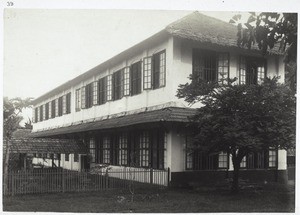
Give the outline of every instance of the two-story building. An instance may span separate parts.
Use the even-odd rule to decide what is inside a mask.
[[[100,164],[108,164],[115,168],[132,166],[142,168],[148,168],[161,169],[170,168],[171,174],[171,183],[176,184],[189,181],[211,181],[224,178],[233,169],[231,159],[226,153],[222,153],[209,155],[197,152],[191,153],[187,150],[189,143],[188,132],[185,125],[188,121],[188,117],[195,113],[195,106],[190,107],[186,102],[176,97],[178,86],[189,81],[188,77],[193,72],[199,72],[203,79],[213,81],[219,79],[221,73],[230,78],[237,78],[239,84],[256,84],[265,76],[281,76],[280,82],[284,82],[284,69],[283,56],[273,50],[263,57],[257,47],[250,49],[237,47],[237,27],[230,24],[211,17],[206,16],[198,12],[194,12],[168,26],[156,34],[86,72],[34,100],[33,137],[73,138],[83,140],[89,147],[90,155],[64,154],[60,155],[61,165],[65,168],[78,170]],[[242,165],[242,177],[254,178],[268,181],[286,177],[286,151],[267,150],[260,153],[253,153],[244,158]]]

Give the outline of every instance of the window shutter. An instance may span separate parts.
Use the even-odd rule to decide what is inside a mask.
[[[120,97],[121,99],[124,95],[124,88],[125,82],[124,84],[125,79],[123,78],[125,78],[124,73],[125,69],[123,69],[121,70],[119,76],[120,74],[119,80],[120,84],[119,82],[120,86]]]
[[[66,96],[66,114],[69,114],[71,111],[71,92],[69,92]]]
[[[117,78],[116,77],[117,73],[113,73],[111,77],[112,79],[111,84],[112,82],[112,88],[111,86],[112,92],[112,96],[111,100],[115,100],[117,98],[116,93],[117,95],[117,89],[116,91],[117,86],[117,82],[116,84]]]
[[[141,75],[142,71],[142,61],[141,61],[137,63],[137,92],[138,94],[141,93],[141,82],[142,82],[141,78],[142,74]]]
[[[107,99],[107,76],[102,79],[103,87],[103,103],[106,103]]]
[[[229,73],[229,53],[218,53],[218,81],[221,82],[223,83],[221,84],[226,84],[228,83]]]
[[[85,107],[88,108],[90,107],[90,91],[89,84],[85,86]]]
[[[84,85],[81,89],[81,108],[84,109],[86,108],[86,88]]]

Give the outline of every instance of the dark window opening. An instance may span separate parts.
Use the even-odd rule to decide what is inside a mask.
[[[141,93],[141,68],[142,62],[140,61],[131,65],[130,75],[131,79],[131,95],[136,95]]]

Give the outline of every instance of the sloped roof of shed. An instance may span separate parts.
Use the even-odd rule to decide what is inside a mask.
[[[126,115],[106,119],[87,123],[84,123],[76,125],[72,125],[67,127],[56,128],[54,129],[34,132],[29,136],[36,137],[44,137],[57,135],[64,134],[69,134],[78,132],[108,129],[118,128],[135,125],[147,123],[160,122],[188,122],[189,120],[188,118],[196,113],[196,109],[187,108],[171,107],[158,110],[141,112],[136,114]]]
[[[79,153],[83,154],[88,153],[88,148],[81,142],[73,140],[66,139],[62,139],[40,138],[12,138],[10,146],[10,153]],[[6,151],[7,144],[4,143],[3,149]]]

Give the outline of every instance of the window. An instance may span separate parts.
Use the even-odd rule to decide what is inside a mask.
[[[191,137],[187,137],[186,140],[187,141],[186,146],[187,146],[186,151],[186,169],[189,170],[211,170],[218,169],[219,161],[219,153],[215,153],[209,154],[198,149],[194,149],[192,143],[193,141]]]
[[[93,105],[93,82],[85,86],[85,108],[91,108]]]
[[[51,103],[51,118],[55,118],[56,109],[55,100],[52,100]]]
[[[221,152],[220,154],[219,152],[218,163],[218,167],[221,168],[228,168],[228,156],[226,152]]]
[[[99,104],[98,95],[98,81],[94,81],[96,82],[93,82],[93,105],[98,105]]]
[[[129,67],[125,67],[124,70],[124,93],[123,91],[124,96],[126,96],[130,95],[130,69]]]
[[[71,113],[71,92],[67,94],[66,97],[66,114],[67,114]]]
[[[193,52],[193,75],[197,75],[198,79],[200,79],[209,82],[213,82],[220,81],[223,83],[227,83],[229,75],[229,54],[220,52],[220,53],[214,52],[216,51],[198,49],[194,49]]]
[[[261,151],[259,152],[252,152],[247,154],[246,159],[246,167],[249,169],[261,169],[266,167],[266,161],[265,159],[267,151]]]
[[[90,162],[93,163],[95,163],[95,153],[96,149],[95,140],[94,138],[90,138],[89,145],[89,149],[91,158]]]
[[[65,154],[65,161],[69,161],[69,154]]]
[[[240,84],[248,84],[246,85],[254,84],[258,84],[262,82],[265,77],[265,60],[260,58],[251,57],[247,57],[241,56],[240,59],[240,65],[239,72],[240,80]]]
[[[58,116],[62,116],[63,114],[63,96],[62,96],[58,98]]]
[[[270,149],[269,152],[269,159],[268,166],[271,167],[276,167],[277,159],[277,154],[275,149]]]
[[[152,70],[151,65],[152,61],[152,57],[147,57],[143,59],[143,88],[146,89],[151,89],[152,87]]]
[[[148,132],[144,132],[140,135],[139,146],[139,166],[144,167],[149,167],[149,136]]]
[[[116,72],[115,72],[112,77],[113,81],[113,90],[114,88],[113,93],[114,91],[113,99],[116,100],[121,99],[123,97],[124,89],[124,70],[120,70]]]
[[[46,103],[45,106],[45,120],[48,120],[49,118],[49,103]]]
[[[241,161],[240,166],[240,168],[246,168],[246,157],[245,155]]]
[[[59,99],[55,99],[55,117],[58,117],[59,115]]]
[[[45,120],[46,110],[46,106],[45,108],[46,104],[44,104],[43,106],[42,104],[43,110],[43,120]]]
[[[112,99],[112,75],[108,75],[106,78],[107,81],[106,86],[106,93],[107,97],[106,99],[107,101],[111,101]]]
[[[217,68],[216,61],[217,55],[216,57],[216,52],[208,50],[202,50],[196,49],[194,50],[193,51],[193,73],[197,75],[199,79],[205,80],[205,81],[209,82],[213,82],[217,81]]]
[[[79,162],[79,155],[80,154],[76,153],[74,155],[74,162]]]
[[[107,81],[107,77],[106,77],[99,79],[98,83],[99,87],[98,85],[99,94],[98,92],[99,100],[98,98],[99,102],[100,105],[106,103],[107,95],[106,96],[107,92],[107,86],[106,88]]]
[[[62,109],[63,114],[66,114],[66,95],[62,96],[62,104],[63,108],[62,106],[63,111]]]
[[[41,105],[40,108],[39,112],[40,116],[40,121],[43,121],[43,105]]]
[[[76,112],[80,111],[81,109],[81,89],[79,88],[80,89],[76,89],[75,98],[76,102],[75,100],[76,103],[75,108]]]
[[[131,95],[136,95],[141,93],[141,61],[138,62],[131,65],[130,75],[131,79]]]
[[[128,148],[127,143],[127,135],[125,134],[121,134],[118,139],[118,165],[127,165],[128,163],[128,151],[127,146]]]
[[[229,73],[229,54],[227,53],[218,53],[218,82],[219,80],[222,84],[226,84],[228,83]]]
[[[165,86],[166,64],[166,56],[165,51],[163,51],[154,55],[153,56],[153,89],[156,89]]]
[[[110,164],[110,138],[107,136],[106,135],[103,139],[103,157],[102,155],[103,159],[103,163],[108,164]]]

